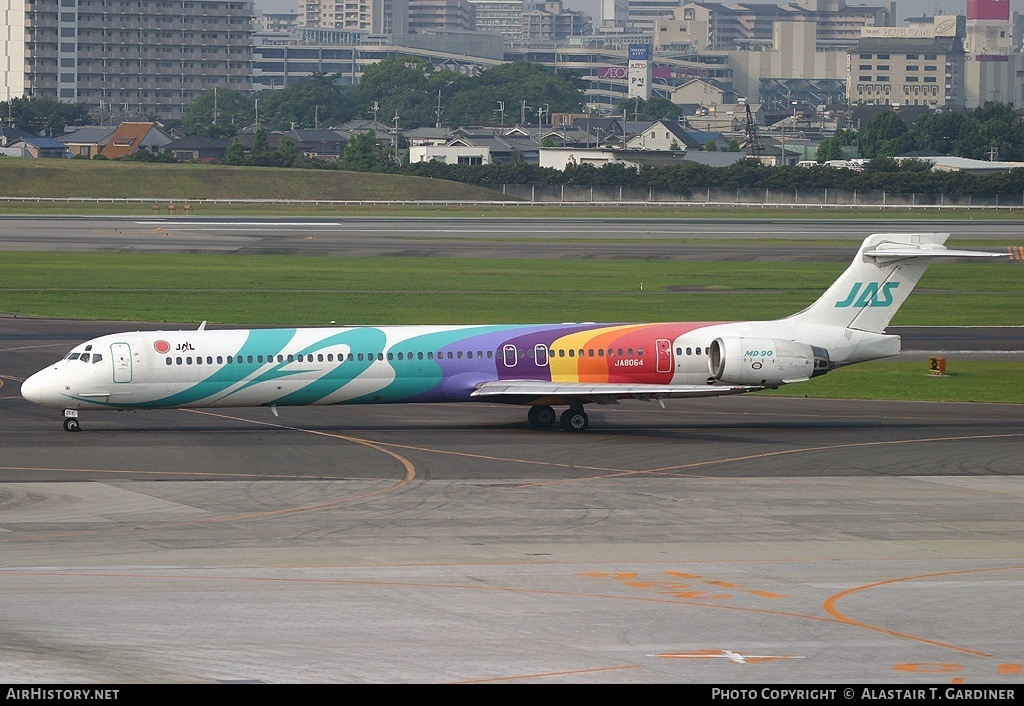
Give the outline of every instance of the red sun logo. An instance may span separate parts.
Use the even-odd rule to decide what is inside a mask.
[[[167,353],[170,349],[170,344],[163,340],[158,340],[154,342],[154,347],[157,352],[161,354]]]

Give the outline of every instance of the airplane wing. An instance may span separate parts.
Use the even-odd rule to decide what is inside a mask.
[[[762,386],[684,385],[637,384],[623,383],[574,383],[525,380],[499,380],[479,383],[471,394],[473,398],[525,404],[558,404],[573,400],[603,404],[615,404],[621,399],[653,400],[675,398],[713,397],[750,392],[766,389]]]

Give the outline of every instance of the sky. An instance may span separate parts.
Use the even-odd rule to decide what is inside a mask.
[[[896,0],[898,24],[904,24],[905,18],[939,14],[966,14],[966,0]],[[255,0],[257,10],[270,13],[287,12],[297,12],[298,0]],[[595,20],[597,16],[598,0],[563,0],[563,5],[569,9],[587,11]],[[877,5],[888,4],[888,0],[847,0],[848,5]],[[1024,0],[1010,0],[1010,11],[1024,13]],[[782,5],[783,0],[752,0],[756,2],[775,2]],[[729,4],[736,0],[719,0]]]

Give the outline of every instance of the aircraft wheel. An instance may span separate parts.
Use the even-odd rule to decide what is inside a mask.
[[[589,419],[587,414],[582,410],[577,410],[569,409],[562,413],[560,419],[560,423],[563,429],[567,431],[578,432],[584,431],[589,426]]]
[[[531,426],[538,428],[544,428],[552,426],[556,421],[557,417],[555,412],[550,406],[544,405],[536,405],[531,407],[528,413],[528,420]]]
[[[66,418],[63,423],[64,429],[69,432],[76,432],[80,430],[80,425],[78,420],[74,418]]]

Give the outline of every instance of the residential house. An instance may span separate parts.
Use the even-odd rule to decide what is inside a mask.
[[[220,161],[224,159],[233,140],[228,138],[213,138],[196,135],[192,135],[174,141],[164,146],[163,151],[172,153],[174,160],[184,162],[206,160]]]
[[[93,158],[99,154],[106,145],[116,128],[112,126],[86,126],[57,138],[66,145],[69,153],[73,156],[89,158]]]
[[[139,150],[145,150],[157,155],[167,145],[173,142],[172,138],[152,122],[123,122],[117,126],[100,152],[102,156],[108,159],[119,159],[132,154]]]
[[[693,149],[698,150],[703,148],[704,144],[688,133],[679,122],[668,120],[658,120],[640,131],[640,133],[627,141],[627,148],[634,149],[665,151],[684,151]]]
[[[52,138],[36,136],[28,136],[12,141],[8,146],[0,149],[0,153],[9,156],[17,156],[31,158],[45,158],[62,159],[67,156],[66,146],[61,142]]]

